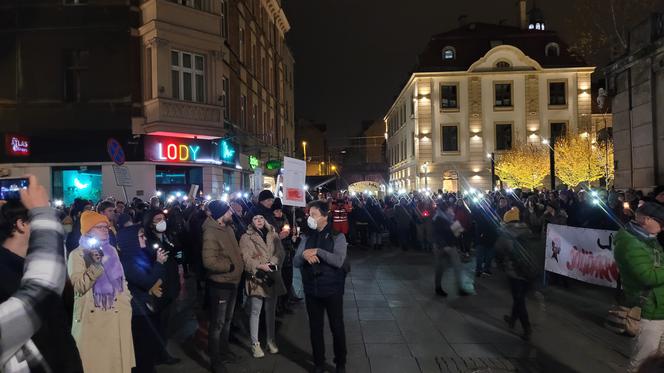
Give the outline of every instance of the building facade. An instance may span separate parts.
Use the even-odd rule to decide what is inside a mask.
[[[660,149],[664,149],[664,14],[653,14],[629,32],[629,44],[625,55],[615,61],[603,70],[607,77],[608,93],[612,100],[615,173],[615,187],[621,189],[632,188],[646,190],[664,184],[664,153]]]
[[[293,78],[294,60],[283,38],[290,26],[278,0],[130,0],[42,0],[19,5],[15,2],[0,5],[12,22],[2,22],[2,44],[11,46],[0,57],[4,90],[0,87],[0,125],[7,144],[14,140],[30,144],[28,154],[13,153],[7,146],[0,159],[0,173],[16,176],[28,172],[36,173],[52,192],[53,198],[62,198],[68,203],[74,196],[92,199],[122,195],[122,189],[115,180],[111,158],[107,153],[108,140],[115,139],[123,147],[127,169],[132,178],[132,185],[126,188],[128,197],[147,197],[157,190],[186,192],[193,183],[203,192],[217,196],[228,190],[246,190],[262,188],[264,180],[252,180],[256,167],[269,181],[278,172],[282,157],[293,153],[294,119]]]
[[[565,44],[554,32],[546,31],[543,20],[538,19],[537,26],[523,22],[524,27],[473,23],[433,37],[420,57],[418,68],[410,77],[384,118],[388,138],[387,152],[391,185],[395,188],[410,190],[426,188],[453,191],[471,187],[483,190],[492,189],[491,158],[498,159],[502,153],[521,143],[542,144],[543,139],[553,139],[566,133],[584,133],[592,130],[591,105],[591,74],[595,69],[569,53]]]

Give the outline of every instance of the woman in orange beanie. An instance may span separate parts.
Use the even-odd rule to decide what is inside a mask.
[[[80,216],[81,234],[78,248],[71,252],[68,261],[68,273],[75,292],[74,310],[72,332],[78,346],[85,371],[99,373],[129,373],[135,365],[134,348],[132,340],[131,325],[132,314],[130,293],[127,287],[124,271],[115,248],[108,243],[110,223],[106,217],[95,212],[86,211]]]

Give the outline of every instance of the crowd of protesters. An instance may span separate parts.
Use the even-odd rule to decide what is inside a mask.
[[[343,317],[344,284],[349,268],[347,245],[363,250],[382,250],[385,245],[432,254],[435,267],[433,290],[441,298],[448,295],[441,282],[445,269],[452,268],[459,296],[474,295],[474,278],[489,278],[497,266],[506,272],[513,301],[512,311],[503,318],[510,329],[520,322],[526,341],[532,332],[525,301],[528,290],[544,276],[544,239],[548,224],[616,230],[616,260],[623,274],[626,298],[646,297],[641,325],[649,331],[638,336],[631,366],[633,370],[658,348],[653,347],[664,333],[664,313],[656,300],[664,289],[664,268],[660,268],[662,227],[664,223],[664,188],[657,188],[648,195],[634,191],[597,190],[524,192],[510,189],[483,193],[470,188],[462,193],[424,190],[376,197],[370,193],[321,194],[305,208],[287,207],[267,189],[255,195],[226,196],[222,199],[155,196],[146,202],[137,198],[127,203],[110,199],[95,203],[78,199],[70,206],[58,205],[54,215],[36,179],[32,178],[30,190],[22,192],[22,201],[5,202],[0,209],[0,259],[2,306],[14,299],[29,298],[19,315],[30,315],[20,325],[27,329],[12,339],[12,326],[2,317],[2,372],[41,371],[74,372],[155,372],[155,365],[180,363],[168,352],[167,343],[176,300],[182,293],[185,278],[194,277],[209,322],[207,347],[212,372],[228,372],[228,365],[242,360],[228,347],[231,333],[247,333],[253,358],[279,353],[275,335],[276,317],[292,314],[291,306],[303,300],[296,295],[293,270],[299,268],[306,301],[315,372],[325,371],[324,314],[328,313],[333,339],[336,372],[345,372],[346,350]],[[27,289],[31,256],[48,254],[64,268],[51,270],[48,276],[63,274],[66,260],[67,282],[60,278]],[[475,257],[475,277],[463,269]],[[264,323],[266,341],[260,342],[261,319]],[[248,331],[236,328],[246,318]],[[49,229],[61,232],[46,240]],[[48,301],[49,313],[43,310]]]

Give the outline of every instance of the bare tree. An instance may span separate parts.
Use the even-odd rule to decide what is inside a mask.
[[[664,10],[664,0],[575,0],[575,14],[568,19],[568,26],[574,31],[573,42],[570,46],[570,50],[590,62],[598,62],[624,52],[628,46],[628,35],[630,28],[646,18],[651,12]]]

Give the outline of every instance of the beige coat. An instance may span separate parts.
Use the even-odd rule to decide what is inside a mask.
[[[123,292],[117,295],[117,299],[113,308],[105,311],[95,307],[92,288],[96,279],[103,274],[103,271],[96,271],[93,265],[87,269],[83,255],[83,249],[80,247],[70,253],[68,261],[68,272],[75,294],[72,327],[72,334],[79,350],[85,373],[130,373],[135,364],[134,350],[131,327],[132,310],[131,305],[131,296],[125,280]]]
[[[245,265],[245,271],[251,274],[255,274],[258,266],[262,264],[273,263],[281,265],[283,257],[283,249],[281,246],[280,240],[273,227],[266,223],[268,230],[266,242],[264,242],[259,233],[255,231],[252,225],[249,225],[246,232],[242,237],[240,241],[240,248]],[[259,287],[259,292],[255,295],[263,297],[268,297],[271,295],[263,287]]]

